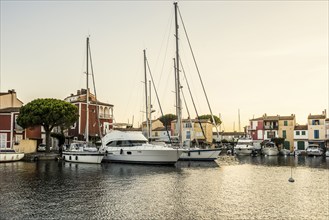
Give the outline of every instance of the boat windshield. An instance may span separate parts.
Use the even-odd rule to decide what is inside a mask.
[[[11,149],[0,149],[0,152],[11,153],[15,153],[15,150]]]
[[[106,146],[119,147],[127,147],[140,146],[147,143],[147,141],[141,140],[123,140],[121,141],[110,141],[110,142],[106,144]]]

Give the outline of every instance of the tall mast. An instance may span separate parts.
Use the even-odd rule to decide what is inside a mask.
[[[87,37],[87,41],[86,44],[87,48],[86,53],[86,90],[87,88],[86,95],[86,123],[85,136],[86,142],[89,142],[89,82],[88,84],[89,78],[89,68],[88,64],[89,60],[89,37]]]
[[[151,118],[152,114],[152,110],[151,97],[151,80],[149,80],[149,94],[150,92],[149,97],[149,125],[150,123],[149,129],[150,127],[149,134],[149,138],[151,141],[152,137],[152,116]]]
[[[146,51],[145,49],[143,50],[144,56],[144,75],[145,91],[145,100],[146,104],[145,102],[146,110],[146,124],[147,128],[146,137],[149,141],[149,129],[148,112],[148,103],[147,99],[148,101],[147,86],[147,77],[146,60]]]
[[[179,143],[181,147],[182,145],[182,118],[180,92],[181,89],[180,80],[179,60],[179,49],[178,42],[179,38],[178,33],[178,24],[177,7],[177,2],[174,2],[175,10],[175,27],[176,45],[176,66],[177,84],[177,92],[176,90],[177,96],[176,95],[177,99],[177,126],[179,130]]]

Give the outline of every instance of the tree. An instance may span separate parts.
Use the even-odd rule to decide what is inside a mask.
[[[64,128],[67,128],[72,125],[78,120],[79,116],[77,107],[67,102],[61,100],[49,98],[43,99],[37,99],[30,102],[25,105],[20,109],[20,113],[17,119],[17,123],[22,127],[25,128],[37,126],[43,126],[46,134],[46,152],[50,152],[50,134],[53,128],[57,126],[60,126]]]
[[[168,114],[164,115],[158,118],[163,124],[166,128],[167,127],[172,123],[170,122],[177,119],[177,116],[173,114]]]
[[[212,118],[210,114],[206,115],[203,115],[199,116],[199,119],[203,119],[210,120],[212,124],[213,122]],[[218,118],[220,117],[218,117],[214,115],[213,115],[215,122],[216,125],[220,125],[222,123],[220,119]]]
[[[280,147],[279,146],[284,144],[285,138],[277,137],[279,138],[271,138],[271,141],[275,143],[276,145],[276,146]]]

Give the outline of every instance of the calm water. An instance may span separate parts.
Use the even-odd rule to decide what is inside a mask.
[[[329,219],[329,158],[285,157],[231,157],[225,156],[214,162],[178,163],[176,167],[148,166],[139,165],[109,164],[94,165],[65,163],[52,161],[32,163],[27,162],[5,163],[0,164],[0,219],[263,219]],[[292,173],[295,183],[287,182]]]

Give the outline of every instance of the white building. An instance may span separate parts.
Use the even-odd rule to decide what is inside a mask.
[[[297,151],[297,150],[300,151],[304,152],[307,148],[309,143],[308,142],[308,126],[306,125],[296,125],[294,129],[294,150]]]

